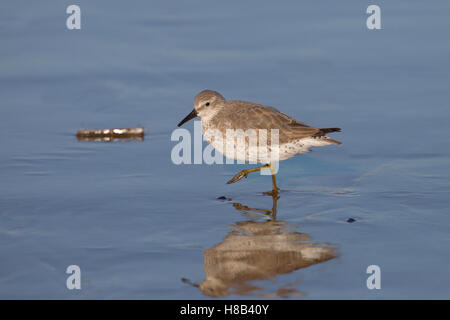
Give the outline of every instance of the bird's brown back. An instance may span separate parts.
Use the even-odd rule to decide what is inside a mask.
[[[279,143],[281,144],[296,140],[313,136],[320,133],[320,129],[309,126],[283,113],[272,107],[239,100],[227,101],[225,107],[217,113],[217,114],[211,121],[212,126],[224,132],[228,129],[240,129],[244,130],[253,129],[264,129],[268,130],[268,137],[271,129],[279,129]]]

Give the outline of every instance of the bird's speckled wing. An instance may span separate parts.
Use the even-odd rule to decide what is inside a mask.
[[[229,101],[224,109],[219,112],[220,116],[213,120],[215,126],[227,129],[241,129],[245,130],[250,129],[279,129],[279,135],[280,143],[310,137],[318,133],[319,129],[307,125],[283,113],[272,107],[257,104],[249,102],[234,100],[236,101]]]

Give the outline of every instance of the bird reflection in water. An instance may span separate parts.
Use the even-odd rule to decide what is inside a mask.
[[[239,221],[233,225],[233,230],[217,245],[204,251],[204,270],[207,278],[199,284],[195,284],[186,279],[181,279],[185,282],[189,283],[201,290],[204,295],[212,297],[221,297],[233,294],[246,296],[271,297],[301,296],[303,295],[296,287],[301,278],[298,278],[289,284],[281,286],[273,293],[264,292],[264,288],[253,283],[258,280],[274,280],[278,275],[291,273],[302,268],[321,263],[336,257],[335,249],[323,243],[311,243],[309,235],[289,230],[294,228],[289,226],[285,221],[276,221],[278,195],[272,196],[273,202],[272,210],[266,209],[250,208],[239,203],[233,203],[234,207],[251,219],[247,221]],[[262,216],[266,219],[261,221]]]

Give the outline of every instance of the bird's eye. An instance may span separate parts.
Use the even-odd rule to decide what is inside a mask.
[[[209,106],[211,104],[208,102],[206,102],[205,106]]]

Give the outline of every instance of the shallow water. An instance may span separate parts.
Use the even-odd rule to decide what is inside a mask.
[[[352,0],[338,5],[330,0],[316,4],[268,2],[255,7],[248,0],[236,5],[203,1],[177,3],[137,1],[132,4],[101,1],[78,1],[82,11],[82,31],[68,31],[65,26],[67,2],[41,1],[34,3],[3,1],[0,5],[0,139],[2,149],[0,159],[0,298],[101,298],[200,299],[212,297],[361,298],[450,298],[449,250],[450,244],[450,145],[448,137],[449,110],[450,44],[448,40],[449,2],[378,1],[382,11],[382,31],[368,31],[365,25],[367,4]],[[176,125],[191,109],[194,95],[205,88],[219,90],[227,99],[240,99],[271,105],[304,122],[319,127],[343,127],[343,132],[332,135],[344,145],[319,148],[281,163],[277,179],[282,191],[278,202],[263,193],[271,188],[270,177],[255,175],[230,186],[224,183],[246,165],[174,165],[169,157],[174,144],[169,138]],[[147,129],[144,141],[109,142],[78,142],[74,134],[81,128],[139,127]],[[82,273],[82,290],[67,290],[65,272],[68,265],[79,265]],[[381,267],[381,290],[369,290],[366,285],[368,265]],[[276,221],[269,217],[276,203]],[[193,123],[185,125],[192,133]]]

